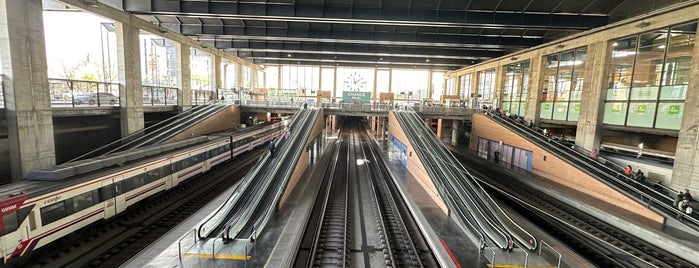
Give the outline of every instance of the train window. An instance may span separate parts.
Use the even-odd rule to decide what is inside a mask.
[[[94,205],[93,194],[92,190],[91,192],[84,193],[80,195],[78,195],[72,198],[73,212],[77,212],[87,208],[93,205]]]
[[[61,219],[65,217],[66,215],[65,201],[61,201],[54,204],[41,208],[41,213],[42,225],[46,225]]]
[[[14,213],[7,214],[3,216],[3,228],[2,233],[3,235],[9,233],[13,232],[17,230],[19,226],[19,222],[17,214],[17,212],[12,212]]]
[[[99,202],[103,202],[114,197],[113,190],[114,185],[107,185],[107,186],[100,187],[98,191],[99,195]]]

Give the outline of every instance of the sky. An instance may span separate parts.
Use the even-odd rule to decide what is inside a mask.
[[[86,59],[89,53],[91,61],[102,61],[101,40],[101,22],[111,22],[111,21],[88,13],[76,11],[44,11],[44,32],[46,43],[47,62],[49,71],[49,78],[60,78],[60,74],[63,73],[63,63],[67,66],[71,66]],[[116,44],[116,36],[111,32],[108,38],[110,43],[109,47],[115,50]],[[112,56],[112,62],[116,62],[116,58]],[[105,34],[105,44],[108,42]],[[108,59],[105,54],[105,61]]]

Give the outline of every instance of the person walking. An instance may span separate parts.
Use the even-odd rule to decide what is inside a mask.
[[[275,150],[276,152],[275,144],[275,140],[274,137],[270,143],[269,142],[269,147],[270,157],[273,158],[275,157]]]
[[[497,163],[499,162],[499,151],[495,151],[494,154],[494,162]]]

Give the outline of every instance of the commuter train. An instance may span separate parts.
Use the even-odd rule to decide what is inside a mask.
[[[111,218],[123,212],[129,207],[144,199],[172,188],[184,181],[242,153],[267,142],[278,136],[283,126],[282,121],[276,121],[248,132],[235,134],[230,133],[211,135],[205,138],[201,143],[143,158],[98,169],[87,173],[50,181],[39,181],[28,178],[23,181],[0,186],[0,247],[4,263],[28,255],[33,251],[89,225],[99,221]],[[81,165],[76,163],[68,169],[81,170]]]

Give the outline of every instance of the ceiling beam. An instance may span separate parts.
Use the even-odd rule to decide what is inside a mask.
[[[369,33],[362,31],[319,30],[252,27],[209,25],[181,25],[181,34],[192,36],[198,36],[202,40],[234,39],[245,40],[276,40],[299,41],[330,42],[368,44],[423,46],[466,48],[470,47],[495,49],[512,48],[521,48],[535,46],[543,43],[543,38],[524,38],[517,36],[492,36],[431,34],[427,33],[393,33],[379,32]]]
[[[218,41],[213,46],[230,51],[254,52],[258,51],[269,52],[306,53],[337,55],[361,55],[379,57],[393,57],[436,58],[455,59],[482,60],[494,58],[504,55],[503,50],[465,49],[443,48],[420,48],[401,46],[388,46],[372,45],[327,43],[305,42],[276,42],[241,40],[234,40]]]
[[[545,29],[571,31],[579,31],[601,26],[609,22],[608,16],[600,14],[554,13],[526,12],[454,10],[383,10],[379,7],[352,7],[333,5],[298,5],[290,6],[266,4],[261,2],[220,2],[152,0],[159,3],[150,7],[142,5],[132,5],[124,4],[128,12],[143,15],[183,16],[234,19],[284,21],[299,22],[392,25],[431,27],[471,27],[527,29]],[[124,0],[125,2],[140,1],[142,0]]]

